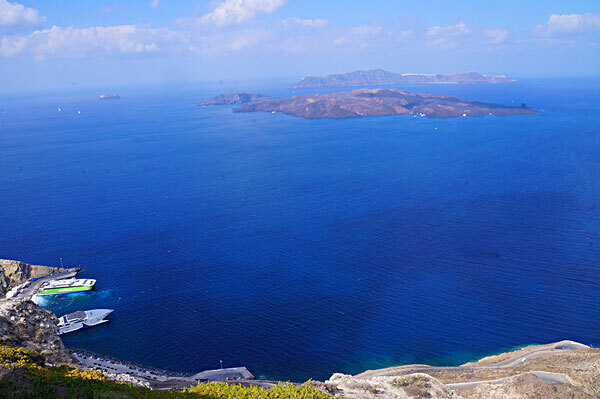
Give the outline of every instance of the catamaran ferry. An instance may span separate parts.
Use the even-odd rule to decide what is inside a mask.
[[[104,318],[114,311],[113,309],[92,309],[94,310],[78,311],[59,317],[57,326],[59,335],[72,332],[87,327],[95,326],[107,322]]]
[[[36,294],[38,296],[58,295],[65,294],[86,292],[92,290],[96,280],[92,279],[82,279],[68,278],[70,279],[52,280],[41,285]]]

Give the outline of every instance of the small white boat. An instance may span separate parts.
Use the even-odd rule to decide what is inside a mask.
[[[94,310],[78,311],[61,316],[57,325],[58,329],[58,335],[73,332],[81,329],[85,327],[90,327],[102,324],[109,321],[104,318],[114,311],[113,309],[92,309]]]

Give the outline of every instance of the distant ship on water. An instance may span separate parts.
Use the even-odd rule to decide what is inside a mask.
[[[103,94],[99,96],[100,100],[115,99],[120,99],[120,96],[117,94]]]

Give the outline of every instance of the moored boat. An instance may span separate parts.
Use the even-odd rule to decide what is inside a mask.
[[[114,311],[113,309],[92,309],[94,310],[78,311],[61,316],[57,325],[59,335],[76,331],[85,327],[90,327],[109,322],[104,318]]]
[[[96,282],[94,279],[80,279],[70,278],[68,279],[52,280],[41,285],[36,294],[38,296],[58,295],[65,294],[78,293],[91,291]]]

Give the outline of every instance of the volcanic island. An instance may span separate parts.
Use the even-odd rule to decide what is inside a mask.
[[[417,116],[441,118],[494,115],[499,116],[530,114],[534,114],[538,112],[524,104],[517,106],[511,106],[464,99],[450,95],[408,92],[397,89],[379,88],[375,89],[359,89],[332,93],[299,95],[288,98],[276,98],[254,93],[238,93],[218,96],[208,101],[198,103],[199,106],[229,105],[234,104],[241,106],[232,109],[234,113],[255,112],[259,111],[284,114],[308,119],[331,118],[345,118],[369,116],[399,115],[410,114]]]

